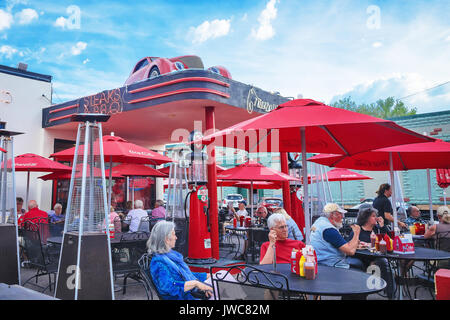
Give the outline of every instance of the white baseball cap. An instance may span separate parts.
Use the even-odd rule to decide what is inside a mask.
[[[329,213],[336,212],[336,211],[344,214],[348,212],[347,211],[340,207],[338,204],[334,203],[329,203],[324,206],[323,211],[325,213]]]

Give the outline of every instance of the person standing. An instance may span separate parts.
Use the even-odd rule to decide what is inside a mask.
[[[384,225],[389,226],[394,222],[393,210],[391,202],[388,198],[392,196],[392,189],[390,184],[387,183],[380,185],[380,186],[377,192],[378,196],[374,199],[373,203],[373,207],[378,211],[379,216],[384,219]],[[403,228],[407,228],[406,224],[398,220],[399,227]]]

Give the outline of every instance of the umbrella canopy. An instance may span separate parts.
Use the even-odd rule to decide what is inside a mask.
[[[320,154],[307,159],[309,161],[329,166],[343,168],[372,171],[390,171],[389,155],[392,154],[393,170],[406,170],[436,168],[450,168],[450,143],[439,140],[433,142],[402,145],[379,149],[367,152],[360,153],[349,157],[341,155]]]
[[[402,127],[392,121],[381,119],[367,115],[328,106],[322,103],[308,99],[295,99],[281,105],[273,111],[237,124],[228,128],[202,138],[201,143],[206,144],[214,143],[215,146],[224,146],[258,152],[302,152],[300,127],[305,129],[305,152],[318,153],[352,154],[394,145],[434,141],[434,138],[427,137]],[[259,143],[258,148],[253,150],[251,149]],[[199,143],[199,140],[192,143]]]
[[[103,136],[103,150],[105,161],[126,163],[145,164],[151,164],[158,165],[170,162],[173,160],[158,153],[137,145],[129,142],[121,137],[115,136],[107,136]],[[57,160],[72,161],[74,156],[75,147],[67,149],[50,155]],[[81,146],[79,147],[78,156],[83,155],[85,149]],[[94,150],[99,150],[98,141],[94,142]]]
[[[167,175],[157,170],[147,166],[140,164],[131,164],[127,163],[129,164],[120,164],[112,168],[112,174],[114,175],[129,176],[141,176],[162,177],[167,177]],[[109,169],[105,170],[107,177],[109,174]]]
[[[304,179],[307,180],[306,152],[323,153],[323,152],[349,155],[379,148],[402,144],[425,142],[435,140],[402,127],[394,122],[338,108],[334,108],[310,99],[297,99],[286,102],[270,112],[237,124],[231,127],[203,137],[201,141],[193,141],[193,143],[199,143],[243,149],[252,152],[302,152],[302,162]],[[309,243],[310,222],[308,184],[304,184],[304,189],[306,224],[306,242]]]
[[[446,188],[450,186],[450,169],[437,169],[436,172],[438,186],[442,188]]]
[[[71,179],[71,172],[62,172],[58,173],[53,173],[49,174],[39,177],[41,179],[45,181],[49,180],[66,179]],[[81,163],[76,166],[76,171],[75,178],[81,178],[82,176],[82,172],[83,164]],[[94,167],[93,169],[93,173],[94,177],[101,177],[102,175],[101,173],[101,169]],[[123,178],[123,176],[119,174],[117,174],[113,172],[113,177],[116,178]],[[89,165],[86,171],[87,176],[89,176],[90,172],[90,170]],[[105,170],[105,177],[106,175],[106,171],[108,170]]]
[[[430,172],[429,168],[450,168],[450,144],[441,140],[436,140],[432,142],[402,145],[379,149],[354,155],[348,157],[340,155],[329,155],[323,154],[312,157],[307,160],[325,165],[338,167],[372,171],[391,171],[391,182],[394,184],[393,170],[402,170],[427,169],[427,178],[431,221],[434,221],[432,207]],[[397,226],[396,209],[394,204],[393,208],[394,212],[394,226]],[[396,199],[395,194],[393,194],[393,199]]]
[[[28,153],[14,157],[15,167],[15,171],[41,172],[71,172],[72,168],[55,161],[49,159],[35,154]],[[12,161],[10,159],[7,164],[8,168],[11,166]]]
[[[327,172],[328,181],[344,181],[363,180],[372,179],[374,178],[357,173],[344,168],[336,168]]]
[[[71,172],[72,168],[55,161],[49,159],[35,154],[28,153],[14,157],[15,171],[24,171],[28,172],[27,176],[26,199],[26,204],[28,204],[29,193],[30,177],[30,172],[57,172],[62,173],[67,172]],[[12,161],[10,158],[7,163],[7,167],[11,169]]]
[[[245,163],[230,169],[224,171],[217,175],[217,179],[226,180],[258,181],[298,181],[299,179],[288,175],[278,171],[271,168],[266,167],[257,162],[250,160]]]

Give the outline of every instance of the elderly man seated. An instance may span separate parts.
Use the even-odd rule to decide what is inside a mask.
[[[60,203],[56,203],[54,206],[54,210],[50,210],[48,213],[49,222],[53,224],[62,223],[64,223],[65,216],[66,215],[62,214],[62,206]]]
[[[29,211],[27,212],[22,216],[20,218],[18,222],[20,226],[22,226],[24,221],[28,220],[34,223],[43,223],[47,224],[48,222],[48,213],[39,209],[36,200],[30,200],[28,203],[28,207]]]
[[[276,262],[279,263],[290,263],[290,259],[293,248],[300,250],[306,245],[302,241],[289,239],[288,236],[288,227],[284,215],[275,213],[269,216],[267,223],[270,230],[268,237],[269,241],[262,244],[260,251],[260,264],[269,264],[273,263],[274,251],[275,246]]]
[[[144,210],[143,211],[144,206],[142,200],[136,200],[135,203],[135,209],[132,210],[128,212],[127,217],[127,218],[124,222],[128,224],[129,224],[129,232],[137,232],[139,229],[140,223],[142,218],[147,217],[148,217],[148,213]]]
[[[342,236],[339,231],[342,226],[342,222],[344,215],[347,211],[341,208],[336,203],[328,203],[323,210],[324,216],[317,219],[311,228],[311,244],[314,248],[316,252],[319,264],[336,267],[348,268],[351,267],[363,269],[363,263],[359,259],[352,257],[355,253],[359,243],[359,237],[361,228],[357,225],[352,225],[353,236],[348,243]]]
[[[418,207],[414,206],[412,206],[407,209],[408,217],[404,222],[405,223],[409,226],[410,226],[416,223],[420,223],[424,224],[427,222],[421,218],[421,213]]]

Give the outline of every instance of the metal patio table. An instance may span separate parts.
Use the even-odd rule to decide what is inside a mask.
[[[370,274],[352,269],[348,269],[318,265],[318,273],[313,281],[292,273],[290,264],[276,264],[276,272],[270,272],[274,269],[272,264],[260,265],[255,267],[263,271],[275,274],[280,274],[286,277],[288,281],[288,291],[292,293],[306,294],[318,296],[343,296],[363,294],[371,294],[376,293],[382,290],[386,287],[386,283],[383,279],[378,278],[379,284],[374,286]],[[260,284],[265,284],[269,285],[269,281],[265,277],[261,276],[258,280]],[[257,272],[251,275],[258,278]]]
[[[379,258],[386,258],[394,268],[396,277],[401,280],[406,278],[406,274],[408,270],[404,270],[402,275],[398,261],[421,261],[426,262],[431,261],[446,260],[450,260],[450,252],[421,247],[415,247],[415,252],[409,254],[387,253],[383,254],[377,251],[373,252],[367,249],[362,250],[357,249],[355,255],[360,257]],[[401,282],[399,292],[398,299],[402,301],[403,295],[403,285]],[[407,295],[411,299],[407,282],[405,281]]]

